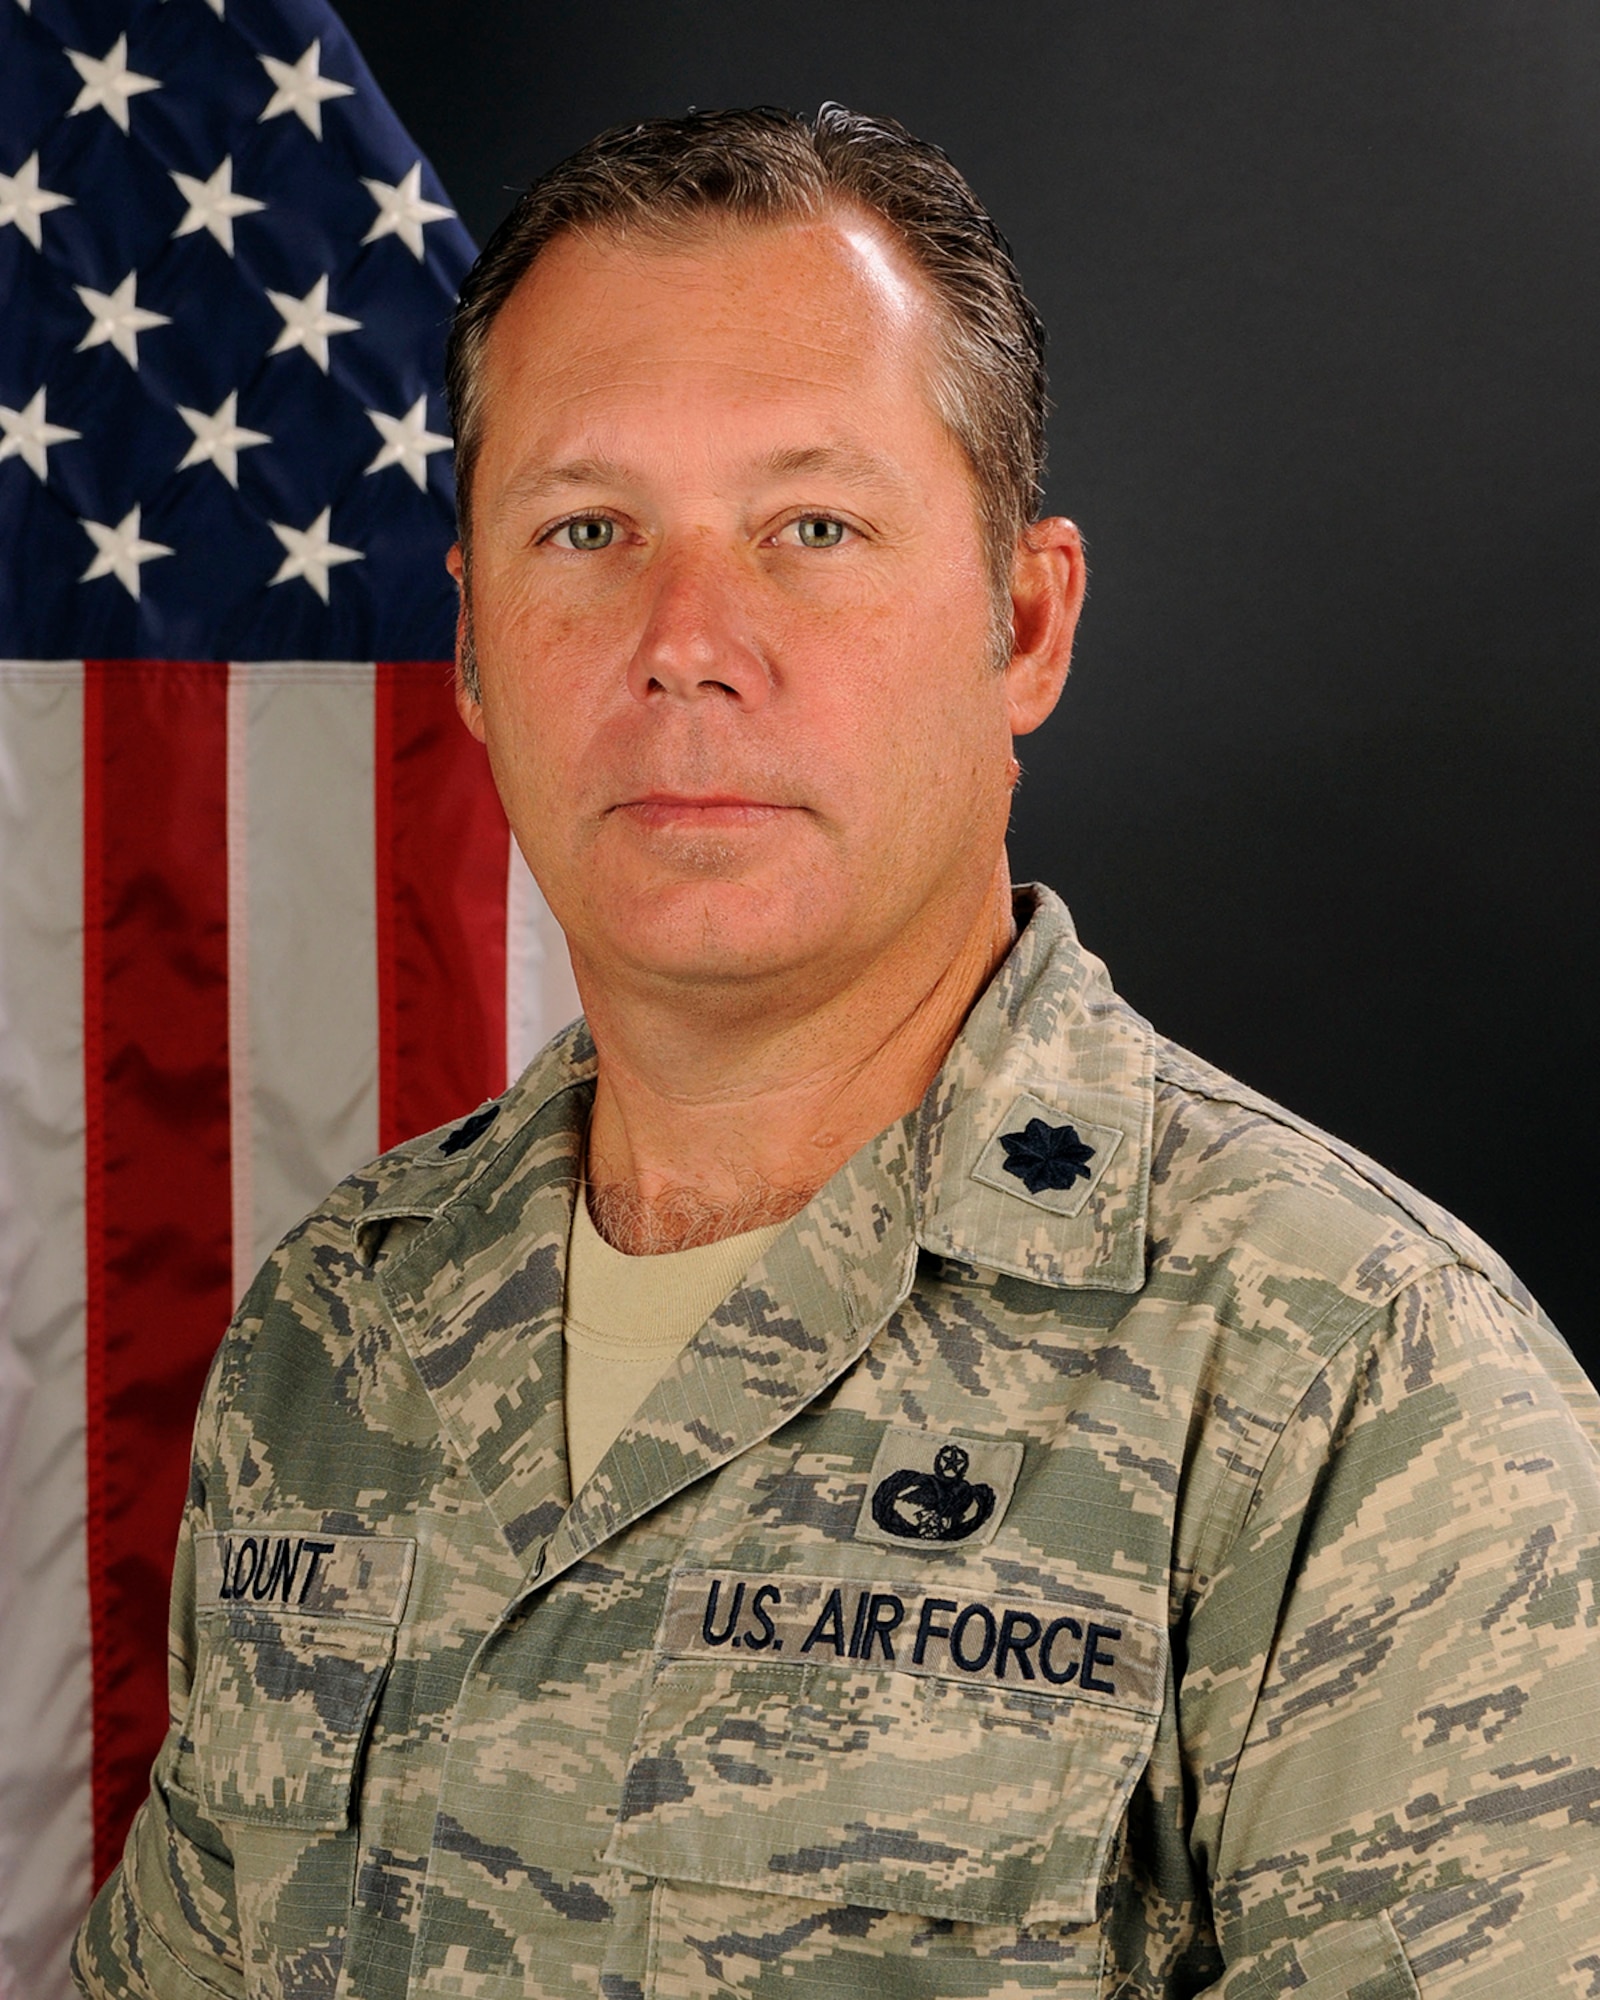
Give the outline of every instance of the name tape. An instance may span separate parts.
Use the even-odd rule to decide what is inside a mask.
[[[397,1623],[403,1610],[415,1558],[415,1541],[404,1538],[305,1532],[253,1531],[203,1534],[197,1538],[197,1600],[200,1610],[237,1606],[289,1610],[308,1616],[361,1618]]]
[[[800,1665],[854,1662],[919,1675],[1154,1712],[1162,1699],[1163,1642],[1157,1628],[1118,1609],[1065,1607],[1029,1600],[964,1594],[955,1586],[847,1582],[788,1574],[710,1572],[678,1575],[670,1586],[662,1635],[668,1657]]]

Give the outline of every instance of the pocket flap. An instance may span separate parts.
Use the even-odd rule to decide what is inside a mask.
[[[202,1619],[204,1653],[189,1720],[196,1767],[205,1807],[219,1820],[259,1821],[311,1830],[337,1830],[348,1823],[358,1756],[396,1644],[394,1629],[226,1611]]]
[[[1297,2000],[1419,2000],[1418,1987],[1389,1915],[1381,1912],[1377,1917],[1326,1923],[1296,1942],[1278,1946],[1231,1968],[1214,1990],[1221,2000],[1280,2000],[1280,1996],[1293,1992]]]
[[[659,1878],[984,1923],[1090,1922],[1110,1845],[1153,1742],[1164,1670],[1164,1634],[1134,1616],[987,1599],[970,1619],[958,1592],[912,1605],[904,1591],[825,1579],[679,1576],[663,1624],[664,1650],[635,1743],[608,1861]],[[1054,1630],[1048,1678],[1039,1673],[1041,1635]],[[1085,1649],[1094,1667],[1087,1696],[1078,1685]]]

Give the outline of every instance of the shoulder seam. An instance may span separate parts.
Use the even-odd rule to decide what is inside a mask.
[[[1478,1244],[1475,1234],[1424,1195],[1346,1142],[1158,1036],[1154,1060],[1155,1085],[1254,1114],[1330,1153],[1367,1186],[1406,1218],[1419,1232],[1446,1253],[1430,1270],[1447,1261],[1481,1276],[1504,1300],[1523,1311],[1537,1311],[1535,1303],[1512,1271],[1489,1246]],[[1429,1218],[1433,1210],[1452,1226],[1447,1231]]]

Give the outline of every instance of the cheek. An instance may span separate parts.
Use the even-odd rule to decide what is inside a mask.
[[[547,761],[572,736],[594,726],[589,716],[602,682],[595,666],[608,652],[603,620],[571,606],[536,602],[531,593],[506,590],[480,600],[494,606],[487,615],[475,608],[475,636],[480,680],[492,754],[499,738],[498,756],[515,763]]]
[[[581,684],[560,672],[560,653],[480,643],[481,709],[490,768],[510,819],[524,836],[536,824],[545,826],[571,814],[576,783],[586,766],[586,745],[593,735],[593,724],[584,712]]]
[[[945,704],[924,692],[840,726],[835,738],[844,766],[852,772],[850,799],[843,801],[843,818],[851,826],[853,847],[877,858],[872,867],[881,875],[920,878],[933,860],[950,866],[964,853],[997,845],[1003,838],[1011,800],[1008,781],[1009,733],[993,726],[993,704],[985,698]]]
[[[585,641],[588,634],[614,628],[624,613],[629,581],[625,567],[606,558],[553,560],[549,551],[525,547],[510,535],[488,538],[475,563],[475,607],[485,628],[484,645],[495,644],[530,662]]]
[[[563,666],[594,642],[594,619],[575,606],[540,601],[531,591],[505,590],[493,597],[494,613],[479,624],[479,654],[485,670],[509,690],[538,689],[561,675]]]

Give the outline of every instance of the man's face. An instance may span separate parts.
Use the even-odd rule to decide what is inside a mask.
[[[858,978],[907,939],[973,922],[994,880],[1009,808],[1011,727],[1031,727],[992,658],[992,609],[971,472],[929,400],[936,320],[923,286],[877,226],[847,214],[829,220],[716,229],[664,247],[568,235],[544,253],[495,321],[484,358],[484,436],[473,483],[470,614],[481,698],[462,697],[463,716],[485,743],[515,833],[591,989],[720,989],[810,1006]]]

